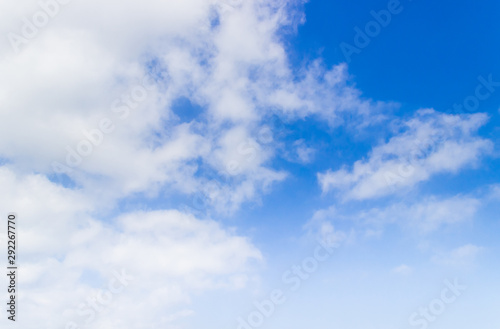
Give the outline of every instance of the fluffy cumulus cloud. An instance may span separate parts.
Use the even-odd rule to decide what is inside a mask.
[[[202,170],[212,170],[223,176],[228,172],[235,180],[219,189],[218,194],[234,193],[235,197],[224,206],[213,193],[205,193],[211,205],[224,212],[234,211],[242,203],[252,200],[274,183],[281,181],[286,176],[268,166],[276,151],[271,137],[261,138],[266,118],[273,114],[293,120],[313,116],[340,126],[346,113],[361,125],[381,117],[381,108],[392,105],[361,99],[361,93],[350,84],[346,66],[341,64],[328,70],[319,60],[292,71],[282,39],[301,22],[300,1],[183,1],[132,3],[60,2],[48,1],[37,3],[33,1],[17,6],[3,2],[2,34],[6,35],[0,56],[1,95],[0,156],[29,171],[66,174],[78,185],[92,191],[108,185],[106,197],[115,198],[163,187],[187,194],[211,188],[204,179],[196,179]],[[183,97],[202,109],[190,122],[181,122],[172,105]],[[311,162],[312,150],[298,146],[298,157],[301,162]],[[44,25],[45,10],[53,14]]]
[[[244,203],[258,202],[262,195],[292,175],[273,162],[278,156],[303,165],[312,163],[320,152],[303,139],[282,141],[268,120],[272,117],[289,122],[307,119],[322,121],[330,130],[340,126],[364,127],[385,122],[396,105],[364,98],[351,81],[345,63],[329,67],[317,59],[295,68],[290,64],[285,39],[305,20],[301,12],[302,0],[239,0],[105,1],[31,0],[18,3],[0,0],[0,83],[0,213],[18,210],[23,273],[20,277],[23,327],[78,328],[87,323],[87,328],[176,328],[176,320],[193,314],[189,304],[194,294],[215,289],[242,289],[252,280],[256,264],[262,261],[261,252],[248,237],[219,220],[238,211]],[[318,175],[324,193],[339,188],[348,199],[368,199],[410,187],[439,173],[454,172],[476,163],[478,158],[491,150],[491,142],[477,136],[477,130],[488,120],[485,115],[447,115],[424,109],[410,119],[399,123],[400,130],[390,140],[375,147],[366,159]],[[473,216],[479,201],[464,196],[446,200],[429,199],[421,205],[402,204],[383,210],[372,210],[371,219],[404,218],[426,233]],[[352,239],[355,233],[337,230],[330,218],[339,214],[334,207],[316,213],[306,227],[308,234],[333,246]],[[138,206],[121,212],[122,200],[162,197],[195,198],[201,194],[204,201],[203,216],[195,216],[192,209]],[[475,253],[469,246],[451,255],[457,259]],[[187,100],[191,109],[178,108],[179,100]],[[194,108],[198,109],[192,117],[183,115]]]
[[[477,164],[482,156],[489,153],[493,150],[493,144],[490,140],[477,136],[477,130],[486,123],[488,117],[484,114],[460,115],[451,115],[439,113],[432,110],[419,110],[414,117],[398,125],[402,130],[389,140],[374,147],[366,159],[356,161],[351,168],[343,167],[335,171],[330,170],[326,172],[318,174],[318,179],[324,193],[336,189],[342,191],[345,199],[368,199],[381,197],[413,187],[420,182],[428,180],[434,175],[442,173],[457,173],[460,169]]]
[[[262,259],[260,251],[246,238],[212,220],[202,220],[175,210],[149,211],[126,213],[105,222],[96,216],[95,204],[80,192],[56,185],[40,175],[29,175],[21,176],[3,166],[0,171],[2,213],[7,213],[11,209],[23,209],[19,216],[19,231],[23,233],[19,251],[23,272],[19,282],[23,287],[20,297],[23,301],[23,308],[31,316],[24,318],[25,328],[33,328],[41,322],[64,328],[67,323],[88,324],[93,328],[103,328],[110,324],[138,328],[144,325],[160,325],[166,315],[173,313],[182,305],[189,306],[191,295],[195,292],[217,289],[242,289],[251,278],[253,269]]]
[[[86,324],[92,328],[170,326],[177,319],[192,314],[188,306],[192,293],[214,289],[239,289],[245,287],[262,255],[249,239],[205,216],[203,220],[180,210],[133,211],[116,215],[114,211],[120,199],[143,194],[155,197],[161,190],[191,196],[202,192],[208,206],[218,214],[234,213],[243,203],[254,201],[289,174],[270,165],[276,154],[276,136],[265,120],[274,115],[290,121],[314,116],[335,126],[341,124],[344,115],[359,118],[359,125],[372,114],[377,117],[381,107],[393,105],[362,99],[361,93],[350,84],[346,66],[342,64],[328,69],[319,61],[306,65],[299,71],[293,70],[289,64],[283,40],[304,19],[298,10],[301,1],[206,1],[86,2],[43,0],[0,4],[0,31],[2,35],[0,55],[0,147],[2,195],[2,213],[18,208],[23,235],[21,247],[25,272],[21,279],[26,328],[34,328],[40,323],[53,327],[74,327]],[[179,99],[187,99],[201,111],[186,121],[175,107]],[[300,143],[296,145],[298,159],[303,163],[311,162],[313,151]]]

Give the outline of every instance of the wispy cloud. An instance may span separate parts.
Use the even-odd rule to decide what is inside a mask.
[[[467,244],[452,250],[448,252],[442,252],[438,253],[432,257],[432,261],[439,264],[443,265],[454,266],[469,266],[473,265],[476,259],[486,248],[472,244]]]
[[[318,180],[324,193],[336,189],[343,192],[343,199],[366,199],[377,198],[406,190],[416,185],[420,182],[429,180],[432,176],[442,173],[456,173],[465,168],[479,163],[482,156],[491,152],[493,148],[493,141],[477,136],[477,130],[485,124],[488,118],[485,114],[478,114],[463,116],[442,114],[431,110],[420,110],[414,117],[401,123],[402,133],[397,133],[388,141],[374,147],[366,159],[356,161],[351,168],[343,167],[335,171],[330,170],[324,173],[318,173]]]

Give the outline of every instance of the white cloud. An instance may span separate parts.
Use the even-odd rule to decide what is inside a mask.
[[[398,223],[404,226],[414,229],[418,232],[424,234],[430,233],[447,226],[454,225],[473,220],[482,202],[474,197],[460,196],[456,196],[449,198],[441,198],[429,197],[419,202],[409,203],[398,203],[381,209],[375,208],[359,216],[368,223],[377,226],[389,223]]]
[[[485,248],[471,244],[466,244],[466,245],[459,247],[448,252],[443,252],[439,253],[432,257],[432,261],[439,264],[451,266],[469,266],[473,264],[476,259]]]
[[[499,200],[500,198],[500,184],[494,184],[490,186],[489,187],[489,193],[488,197],[493,200]]]
[[[416,228],[423,233],[428,233],[437,230],[442,227],[456,224],[472,220],[481,205],[481,201],[471,197],[458,196],[445,199],[428,198],[422,202],[417,202],[410,205],[399,204],[388,208],[383,216],[395,219],[393,220],[406,221],[411,226]]]
[[[0,157],[10,165],[0,167],[2,213],[16,209],[20,218],[22,267],[27,271],[20,279],[26,327],[36,327],[43,323],[50,327],[62,326],[68,321],[82,318],[72,310],[93,296],[114,270],[128,269],[135,279],[92,323],[93,328],[142,328],[175,326],[174,320],[193,314],[188,305],[195,294],[214,289],[241,289],[252,279],[254,265],[262,260],[261,252],[245,237],[211,219],[202,220],[177,210],[139,211],[116,215],[118,200],[142,193],[155,196],[163,189],[190,195],[201,192],[218,213],[233,213],[245,202],[257,201],[272,185],[285,179],[287,174],[271,167],[276,145],[258,139],[263,117],[275,114],[295,120],[313,116],[334,126],[344,124],[347,117],[354,117],[352,124],[360,126],[383,120],[382,110],[397,106],[365,99],[350,82],[345,63],[328,68],[320,61],[307,64],[297,72],[291,68],[282,38],[283,28],[296,28],[295,12],[287,1],[244,1],[228,8],[219,1],[189,0],[161,2],[148,0],[144,2],[90,0],[61,6],[59,14],[15,55],[8,44],[0,46]],[[407,122],[409,132],[376,149],[372,160],[358,164],[360,173],[345,171],[345,187],[354,189],[353,198],[369,197],[381,190],[380,185],[370,183],[371,169],[387,169],[386,155],[405,155],[406,142],[417,136],[430,137],[445,127],[449,138],[440,151],[424,157],[425,174],[460,169],[489,147],[489,142],[472,136],[485,119],[481,114],[464,118],[439,115],[435,122],[417,119]],[[442,206],[430,204],[418,211],[415,219],[428,231],[444,224],[466,220],[473,212],[474,200],[462,204],[452,203]],[[36,0],[16,4],[0,2],[0,34],[20,31],[24,16],[30,17],[41,8]],[[331,221],[330,212],[319,211],[305,228],[310,234],[332,246],[352,239],[353,234],[337,230]],[[92,139],[91,150],[68,175],[77,187],[65,188],[48,180],[54,160],[67,166],[68,148],[75,152]],[[203,109],[191,123],[179,123],[171,106],[181,96]],[[313,149],[298,142],[297,156],[304,164],[312,161]],[[109,119],[115,130],[97,137],[103,119]],[[324,179],[324,191],[337,185],[331,174]],[[206,172],[230,178],[212,181]],[[144,95],[136,94],[141,87],[147,87]],[[94,273],[97,279],[87,279],[87,273]],[[456,157],[455,164],[447,161],[450,156]],[[145,86],[143,77],[151,83]]]
[[[304,228],[308,237],[321,242],[327,245],[336,247],[345,242],[351,242],[355,238],[353,230],[349,233],[339,230],[334,227],[333,222],[338,216],[337,209],[333,206],[327,209],[316,211],[313,216],[304,226]]]
[[[307,164],[313,161],[316,151],[313,147],[308,147],[303,139],[301,139],[294,142],[294,146],[296,147],[297,159],[298,159],[300,163]]]
[[[72,2],[59,8],[59,13],[27,43],[16,56],[10,47],[3,47],[0,56],[0,88],[1,112],[6,119],[0,122],[0,155],[28,171],[52,173],[54,161],[67,165],[68,147],[75,151],[87,138],[84,132],[96,129],[103,118],[111,120],[115,127],[81,162],[69,176],[88,191],[106,191],[103,196],[112,200],[128,194],[145,192],[151,194],[163,187],[188,194],[207,189],[203,179],[195,178],[197,171],[206,166],[215,171],[223,170],[228,162],[240,162],[239,180],[246,184],[230,184],[223,187],[236,195],[222,211],[229,212],[239,207],[241,203],[254,200],[270,185],[283,179],[285,174],[273,170],[267,161],[275,155],[274,145],[252,144],[257,156],[249,160],[246,154],[238,154],[239,141],[249,140],[262,124],[262,118],[275,113],[295,119],[314,115],[335,125],[341,124],[344,113],[349,112],[362,124],[375,120],[384,104],[362,99],[359,91],[349,84],[346,66],[342,64],[327,70],[319,60],[306,66],[298,73],[291,68],[282,39],[283,29],[295,27],[303,19],[296,13],[295,2],[246,1],[232,2],[189,0],[164,3],[149,1],[140,3],[110,1],[105,4],[96,1]],[[0,33],[21,32],[23,14],[29,18],[41,8],[33,0],[20,7],[4,4],[0,16]],[[186,97],[204,110],[189,126],[178,124],[172,112],[172,103],[180,97]],[[135,102],[134,95],[145,76],[156,82],[148,87],[146,98]],[[298,148],[298,155],[302,162],[310,162],[312,153],[309,148]]]
[[[342,190],[345,199],[366,199],[375,198],[395,193],[402,190],[410,188],[420,182],[428,180],[431,176],[441,173],[456,173],[463,168],[477,164],[482,156],[491,152],[493,145],[491,141],[477,136],[476,132],[487,120],[487,116],[483,114],[463,115],[464,116],[443,114],[430,110],[419,110],[415,117],[403,123],[404,132],[397,134],[388,141],[373,148],[367,159],[355,161],[351,169],[344,167],[336,171],[329,171],[318,174],[318,179],[324,193],[334,189]]]
[[[28,329],[42,322],[61,327],[68,321],[81,322],[87,318],[74,311],[82,303],[86,303],[88,297],[93,297],[111,277],[114,270],[126,269],[135,279],[121,293],[116,295],[104,313],[97,313],[90,327],[101,328],[108,324],[126,324],[127,328],[143,328],[144,324],[161,326],[164,315],[175,312],[178,306],[189,305],[192,294],[215,289],[242,289],[247,285],[262,257],[260,251],[246,238],[212,220],[202,220],[175,210],[145,211],[124,214],[107,221],[95,216],[101,209],[80,191],[68,189],[54,184],[41,175],[20,175],[4,166],[0,168],[0,196],[3,200],[0,210],[3,214],[16,209],[18,214],[19,248],[19,263],[25,273],[19,276],[19,283],[23,288],[20,293],[24,310],[31,315],[22,319]],[[90,271],[103,280],[85,281],[84,276]]]
[[[413,271],[413,269],[409,266],[405,264],[402,264],[402,265],[395,267],[392,271],[397,274],[404,275],[408,275],[412,273]]]
[[[316,211],[310,222],[318,226],[326,226],[333,225],[332,223],[341,221],[349,223],[352,229],[360,232],[364,232],[364,237],[378,237],[382,236],[387,225],[391,225],[395,224],[406,230],[417,233],[421,237],[440,230],[473,221],[479,209],[483,203],[481,200],[470,196],[459,196],[447,198],[428,197],[419,201],[411,202],[399,202],[383,207],[373,207],[366,210],[357,210],[359,209],[341,211],[335,206]]]
[[[93,328],[125,327],[130,328],[174,326],[174,319],[192,314],[187,308],[194,294],[213,289],[241,289],[253,279],[254,265],[262,260],[260,252],[248,239],[210,219],[202,220],[176,210],[140,211],[114,216],[118,199],[144,193],[155,196],[162,188],[188,194],[200,191],[207,194],[212,206],[221,213],[235,211],[243,202],[254,201],[274,183],[285,179],[286,173],[272,169],[269,164],[274,155],[274,145],[258,139],[262,118],[274,112],[297,118],[316,113],[328,119],[339,109],[357,111],[357,103],[363,103],[363,114],[372,103],[358,100],[359,92],[345,83],[345,66],[336,67],[326,74],[328,84],[320,87],[324,68],[316,65],[314,74],[305,69],[300,83],[292,83],[294,76],[279,35],[283,27],[295,25],[284,2],[246,1],[223,12],[214,1],[189,0],[164,2],[73,2],[60,8],[59,14],[15,55],[9,45],[0,48],[0,112],[4,118],[0,123],[0,157],[10,164],[0,168],[2,212],[16,210],[20,217],[22,266],[30,272],[21,277],[23,307],[30,318],[23,318],[27,327],[36,327],[40,322],[52,327],[63,326],[69,321],[83,318],[74,309],[95,295],[114,270],[127,269],[135,278],[91,324]],[[23,16],[30,17],[41,8],[34,0],[18,6],[0,3],[0,33],[20,32]],[[172,110],[173,101],[184,96],[204,110],[189,124],[178,122]],[[54,160],[68,167],[67,157],[79,163],[67,174],[77,187],[65,188],[48,180]],[[238,163],[238,170],[216,188],[203,173],[213,171],[223,176],[228,164]],[[282,104],[273,97],[277,89],[296,95],[306,107]],[[313,104],[329,93],[332,87],[345,104],[328,107]],[[112,133],[98,132],[104,119],[114,126]],[[93,149],[88,156],[73,157],[85,144]],[[88,273],[94,273],[97,279],[86,279]],[[220,25],[213,25],[217,15]]]

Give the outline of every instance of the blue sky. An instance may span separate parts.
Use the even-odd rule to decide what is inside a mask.
[[[477,75],[498,74],[499,65],[495,55],[498,50],[498,4],[493,2],[483,2],[463,1],[459,3],[448,1],[434,2],[433,1],[401,1],[402,13],[393,16],[390,25],[384,28],[359,55],[353,55],[349,70],[363,94],[374,99],[394,100],[410,107],[432,107],[442,111],[448,109],[454,103],[459,102],[475,88]],[[379,11],[387,8],[387,1],[330,2],[326,1],[312,1],[305,6],[307,23],[300,27],[298,36],[294,40],[297,60],[313,57],[320,53],[325,62],[332,65],[345,60],[339,46],[341,42],[353,43],[355,25],[363,29],[371,19],[370,11]],[[481,106],[485,111],[490,107],[496,108],[492,99]]]
[[[22,242],[19,252],[25,273],[20,276],[25,313],[19,315],[22,328],[34,328],[45,322],[55,328],[294,328],[447,328],[497,328],[498,244],[500,101],[500,4],[495,2],[406,0],[397,1],[193,0],[158,2],[88,1],[84,3],[44,0],[20,4],[0,3],[0,73],[0,196],[2,213],[18,212]]]

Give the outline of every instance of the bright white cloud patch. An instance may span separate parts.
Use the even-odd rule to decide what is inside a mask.
[[[23,270],[19,284],[23,286],[20,295],[23,301],[23,308],[30,316],[22,319],[27,328],[42,322],[62,327],[71,320],[81,325],[89,321],[90,328],[101,328],[107,324],[120,325],[130,328],[140,328],[145,324],[159,326],[167,315],[173,313],[181,305],[188,305],[193,293],[215,289],[242,289],[251,278],[252,271],[262,259],[260,251],[254,247],[247,238],[240,236],[211,220],[202,221],[192,216],[173,210],[135,212],[121,215],[107,224],[92,215],[98,210],[80,191],[70,190],[56,185],[39,175],[20,176],[3,166],[0,171],[2,205],[0,211],[6,214],[12,208],[24,210],[19,214],[20,246],[18,251]],[[114,276],[114,271],[121,273],[122,269],[134,278],[123,289],[124,293],[113,293],[113,303],[96,302],[103,313],[95,311],[90,315],[91,305],[87,301],[99,295],[99,289],[108,289],[108,283]],[[87,306],[79,308],[82,303]]]
[[[349,84],[346,65],[341,64],[329,70],[318,61],[304,67],[299,73],[291,69],[282,39],[284,29],[293,29],[298,22],[294,2],[242,1],[231,2],[190,0],[184,1],[133,3],[72,2],[58,7],[56,16],[25,43],[19,44],[19,54],[9,45],[2,48],[0,59],[2,113],[5,119],[0,122],[0,154],[27,170],[33,169],[43,173],[64,172],[86,190],[108,190],[105,197],[118,198],[131,193],[151,192],[163,188],[188,194],[208,189],[205,179],[194,178],[202,166],[223,174],[228,168],[246,184],[226,184],[221,188],[237,195],[224,205],[220,202],[212,201],[219,211],[231,213],[244,202],[255,199],[272,184],[283,180],[284,174],[271,168],[269,162],[275,154],[274,145],[259,138],[263,119],[274,113],[294,119],[315,116],[337,125],[342,124],[344,112],[359,119],[358,125],[375,120],[383,104],[361,99],[361,93]],[[20,12],[29,18],[42,9],[31,1],[16,9],[4,3],[2,32],[22,34],[22,15],[15,21],[8,12]],[[172,104],[183,96],[203,109],[190,123],[181,124],[173,113]],[[311,161],[312,149],[299,146],[297,157],[304,163]]]
[[[356,161],[351,168],[344,167],[336,171],[329,171],[318,174],[318,179],[324,193],[334,189],[342,190],[345,199],[370,199],[392,194],[415,185],[420,182],[428,180],[431,176],[442,173],[456,173],[462,168],[476,164],[483,155],[492,151],[493,145],[491,141],[477,136],[477,131],[487,120],[487,116],[483,114],[463,115],[453,115],[441,114],[432,110],[420,110],[415,117],[405,122],[401,126],[403,132],[397,134],[387,142],[374,147],[366,159]]]
[[[385,122],[397,104],[367,100],[353,84],[344,63],[328,67],[319,59],[294,68],[287,52],[286,34],[305,21],[298,8],[305,1],[263,0],[81,1],[32,0],[20,2],[0,1],[0,61],[0,214],[14,210],[19,213],[21,275],[20,318],[26,328],[75,328],[88,322],[88,328],[178,328],[177,320],[196,314],[191,308],[194,295],[218,289],[226,292],[246,288],[254,279],[255,267],[264,260],[261,252],[244,233],[213,219],[237,213],[244,203],[259,202],[264,194],[291,176],[285,166],[275,164],[278,156],[306,167],[320,156],[319,144],[297,135],[283,142],[268,121],[271,116],[293,124],[300,120],[324,124],[329,130],[344,126],[360,128]],[[447,115],[424,109],[399,125],[401,129],[388,141],[375,146],[366,159],[318,175],[323,192],[339,189],[347,199],[369,199],[409,188],[440,173],[455,172],[475,164],[481,156],[491,151],[492,143],[476,133],[488,118],[484,115]],[[341,213],[336,206],[316,212],[305,226],[308,236],[334,247],[354,240],[356,230],[339,229],[336,217],[354,219],[369,236],[382,235],[384,223],[402,222],[424,234],[472,219],[481,203],[474,197],[458,196],[450,198],[425,198],[420,202],[395,204],[351,214]],[[436,257],[437,262],[453,264],[474,258],[481,248],[469,245]],[[196,216],[176,201],[202,198],[201,216]],[[197,109],[195,114],[183,116],[192,109],[176,107],[182,98]],[[50,10],[46,23],[33,22]],[[393,270],[402,274],[410,271],[403,265]],[[164,196],[172,207],[161,205]]]

